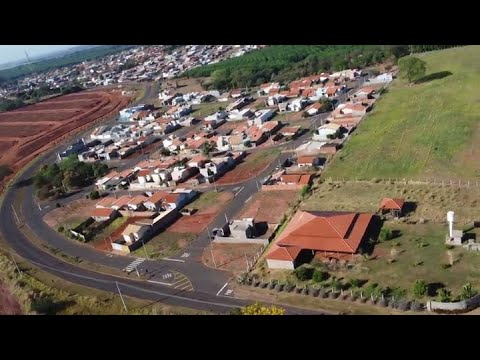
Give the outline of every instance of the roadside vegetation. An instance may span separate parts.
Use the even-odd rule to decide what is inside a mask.
[[[43,165],[33,178],[33,183],[36,190],[36,195],[41,199],[52,197],[58,198],[64,195],[70,190],[80,188],[86,186],[91,185],[95,179],[104,176],[108,171],[108,165],[101,163],[95,163],[91,164],[79,161],[75,155],[72,155],[58,163],[54,163],[50,165]]]

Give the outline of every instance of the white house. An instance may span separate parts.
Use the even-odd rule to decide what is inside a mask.
[[[216,146],[219,151],[229,151],[232,149],[231,145],[229,141],[230,136],[218,136]]]
[[[275,115],[275,113],[274,109],[263,109],[255,112],[255,116],[254,120],[253,120],[256,125],[260,125],[269,120]]]
[[[205,121],[210,121],[214,120],[215,121],[222,120],[226,118],[227,118],[228,114],[227,112],[222,110],[215,113],[206,117],[205,116]]]
[[[126,243],[131,244],[143,238],[149,232],[150,228],[149,226],[134,224],[129,224],[123,232],[122,235]]]
[[[248,108],[245,109],[239,110],[233,110],[229,112],[228,116],[228,120],[234,121],[246,119],[244,118],[250,118],[255,114]]]
[[[323,141],[328,140],[328,135],[333,135],[335,134],[342,129],[342,126],[334,123],[328,123],[318,128],[317,132],[316,130],[313,136],[313,140],[318,141]]]

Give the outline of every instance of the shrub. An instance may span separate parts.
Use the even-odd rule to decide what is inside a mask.
[[[361,280],[357,279],[351,279],[349,282],[350,287],[353,288],[359,288],[361,284]]]
[[[392,232],[390,229],[386,228],[382,228],[379,235],[379,240],[382,241],[387,241],[393,238]]]
[[[467,300],[473,297],[478,294],[478,291],[472,287],[473,286],[469,283],[468,283],[463,287],[462,292],[459,297],[463,300]]]
[[[303,281],[308,280],[312,278],[312,272],[313,269],[303,266],[301,266],[293,271],[293,273],[298,280]]]
[[[440,302],[451,302],[452,300],[451,295],[451,291],[445,288],[442,288],[438,290],[438,298]]]
[[[100,195],[98,191],[94,190],[95,191],[90,192],[89,197],[91,200],[95,200],[100,198]]]
[[[313,281],[317,283],[322,282],[328,279],[329,275],[328,272],[323,271],[316,269],[314,272],[312,277]]]
[[[428,287],[427,283],[423,280],[417,280],[414,285],[413,288],[413,292],[415,296],[420,297],[424,296],[427,293]]]
[[[452,266],[449,264],[441,264],[441,268],[445,270],[446,269],[450,268]]]
[[[64,227],[63,226],[59,226],[57,230],[60,234],[61,233],[64,231]]]

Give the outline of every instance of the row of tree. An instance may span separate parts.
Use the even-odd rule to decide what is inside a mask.
[[[448,48],[455,47],[464,46],[462,45],[409,45],[409,52],[412,53],[417,53],[430,51],[446,49]]]
[[[37,172],[33,178],[33,184],[37,191],[37,196],[41,199],[52,197],[60,197],[70,190],[86,186],[91,185],[95,179],[104,176],[108,171],[108,165],[101,163],[90,163],[80,162],[75,155],[73,155],[58,163],[54,163],[50,165],[45,165]]]
[[[288,82],[310,74],[328,71],[336,71],[348,68],[361,68],[390,59],[395,60],[410,53],[408,45],[395,45],[391,46],[377,45],[274,45],[250,53],[243,56],[222,61],[218,63],[192,69],[181,75],[192,77],[204,77],[211,76],[212,82],[206,86],[222,89],[255,86],[265,82],[272,81]]]

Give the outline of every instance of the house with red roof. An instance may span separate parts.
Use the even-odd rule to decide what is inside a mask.
[[[390,213],[392,216],[397,217],[401,217],[404,210],[405,200],[402,198],[383,198],[381,202],[379,207],[379,211],[382,215]]]
[[[276,241],[274,245],[266,257],[268,267],[272,269],[293,269],[301,263],[304,254],[305,258],[314,256],[318,252],[325,256],[335,258],[347,254],[356,254],[367,233],[369,227],[372,222],[373,215],[366,213],[332,212],[304,211],[300,209],[292,219]]]
[[[118,216],[118,212],[116,210],[109,208],[96,207],[91,211],[90,215],[94,220],[98,222],[105,221],[113,219],[117,216]]]

